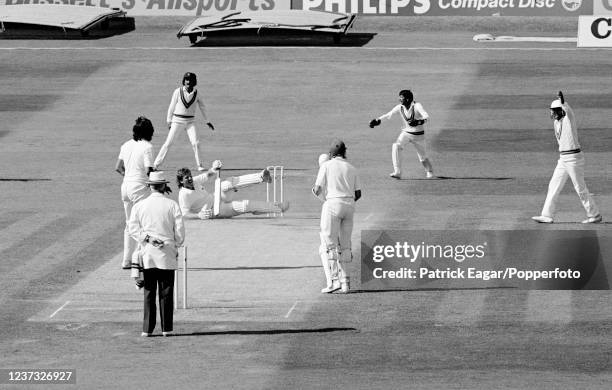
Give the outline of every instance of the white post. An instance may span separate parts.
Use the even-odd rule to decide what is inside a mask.
[[[178,302],[178,268],[174,273],[174,279],[173,298],[173,308],[175,312],[177,310]]]
[[[184,247],[183,266],[183,309],[187,309],[187,246]]]
[[[284,166],[281,166],[280,169],[280,202],[282,203],[284,200],[283,188],[284,184],[283,180],[284,174]],[[285,214],[281,211],[280,215],[282,216]]]

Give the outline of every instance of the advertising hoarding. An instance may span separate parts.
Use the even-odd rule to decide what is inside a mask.
[[[334,12],[356,13],[361,15],[396,16],[483,16],[492,15],[525,16],[569,16],[593,13],[593,2],[586,0],[292,0],[292,9],[307,9]]]
[[[577,45],[579,47],[612,47],[612,13],[609,15],[579,16],[578,36]]]
[[[139,16],[144,15],[157,16],[199,16],[209,14],[229,13],[233,11],[242,11],[285,10],[289,9],[290,4],[290,0],[0,0],[0,4],[5,3],[6,5],[21,4],[65,4],[70,5],[93,6],[107,8],[119,8],[125,11],[131,16]]]

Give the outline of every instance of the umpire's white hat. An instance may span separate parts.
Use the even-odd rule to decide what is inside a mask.
[[[146,184],[160,184],[169,183],[169,181],[165,179],[164,172],[162,171],[154,171],[149,174],[149,178],[146,182]]]

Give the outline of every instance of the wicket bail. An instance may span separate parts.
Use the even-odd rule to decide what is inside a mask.
[[[266,183],[266,201],[269,202],[271,201],[270,191],[272,188],[272,201],[276,204],[284,201],[284,185],[283,181],[284,175],[284,166],[278,165],[276,166],[268,166],[267,168],[270,172],[272,179],[272,183]],[[272,214],[276,215],[278,213],[269,213],[268,216]],[[283,216],[284,212],[280,212],[280,216]]]

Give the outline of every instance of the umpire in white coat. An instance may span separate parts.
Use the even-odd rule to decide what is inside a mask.
[[[135,204],[132,210],[129,226],[130,235],[142,246],[140,254],[144,271],[144,316],[142,336],[151,336],[156,324],[156,291],[159,287],[160,320],[163,336],[170,336],[173,330],[173,306],[174,272],[177,268],[178,247],[183,245],[185,237],[185,231],[181,211],[178,204],[173,200],[165,196],[167,182],[162,171],[156,171],[151,173],[147,182],[151,189],[151,196]]]
[[[348,263],[352,261],[351,244],[351,238],[353,227],[353,217],[355,209],[355,203],[361,196],[361,186],[357,171],[346,159],[346,144],[341,140],[335,140],[331,146],[329,155],[331,159],[320,166],[315,184],[312,190],[315,195],[319,196],[325,188],[326,194],[326,200],[322,208],[321,221],[321,236],[327,246],[327,253],[330,264],[338,260],[338,276],[340,283],[341,292],[346,293],[350,290],[349,284]]]

